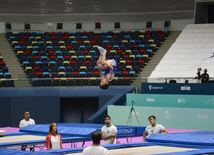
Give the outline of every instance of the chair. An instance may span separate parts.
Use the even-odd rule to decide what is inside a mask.
[[[49,78],[49,72],[43,72],[42,74],[43,78]]]
[[[29,23],[25,23],[24,26],[24,31],[27,30],[27,31],[31,29],[30,26],[30,24]]]
[[[51,78],[46,78],[45,81],[45,86],[52,86],[52,82]]]
[[[166,20],[164,23],[164,29],[170,30],[169,29],[171,26],[171,21],[170,20]]]
[[[81,72],[85,72],[87,70],[86,66],[80,66],[80,70]]]
[[[72,72],[65,72],[66,77],[72,77]]]
[[[115,22],[114,25],[114,29],[120,29],[120,22]]]
[[[13,30],[12,29],[11,23],[6,23],[6,27],[5,25],[6,29],[6,32]]]
[[[118,85],[118,77],[114,77],[110,83],[112,85]]]
[[[57,78],[54,78],[53,81],[53,86],[59,86],[59,80],[61,79]]]
[[[34,87],[39,86],[38,78],[33,78],[32,81],[32,86]]]
[[[67,78],[60,78],[60,82],[61,86],[67,86]]]
[[[122,72],[120,71],[116,71],[115,73],[115,77],[122,77]]]
[[[127,77],[129,72],[127,71],[123,71],[122,74],[123,77]]]
[[[8,68],[6,67],[2,67],[2,71],[3,73],[8,72]]]
[[[82,23],[76,23],[76,30],[77,30],[81,29],[82,31]]]
[[[74,86],[75,82],[74,78],[70,77],[71,78],[67,78],[68,86]]]
[[[63,30],[63,23],[57,23],[57,30],[61,30],[59,29]]]
[[[151,31],[152,27],[152,21],[147,21],[146,25],[146,29],[150,29]]]
[[[95,31],[97,29],[101,29],[101,23],[100,22],[96,22],[95,25]]]
[[[14,87],[14,80],[12,79],[7,79],[7,86],[10,87]]]
[[[135,71],[129,71],[129,75],[128,73],[129,77],[135,77],[136,75]]]
[[[89,81],[90,85],[94,86],[97,85],[98,85],[97,80],[95,77],[91,77],[90,79],[89,77]]]
[[[79,72],[79,76],[82,77],[86,77],[86,72],[81,72],[83,71]]]

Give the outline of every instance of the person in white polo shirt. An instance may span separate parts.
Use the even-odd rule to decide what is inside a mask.
[[[34,119],[30,118],[30,114],[29,111],[26,111],[22,114],[24,115],[24,119],[21,120],[19,124],[19,127],[22,128],[29,125],[34,125],[35,123]],[[22,146],[21,150],[25,150],[27,146],[28,145],[22,145]],[[33,151],[33,149],[31,146],[30,151]]]
[[[160,124],[157,124],[156,122],[156,118],[153,114],[151,117],[150,115],[148,119],[151,125],[146,128],[143,134],[143,140],[144,142],[148,133],[148,137],[154,135],[154,134],[163,133],[168,133],[170,132],[166,129],[165,128],[165,127]]]
[[[100,145],[100,140],[102,139],[101,134],[100,132],[96,130],[96,131],[93,132],[91,138],[93,142],[94,143],[90,146],[89,146],[83,150],[83,154],[81,155],[109,155],[109,151],[105,148],[101,146]]]
[[[101,132],[102,132],[102,136],[104,140],[103,143],[103,145],[113,144],[117,144],[116,143],[117,127],[111,124],[111,119],[109,115],[106,115],[105,114],[104,119],[106,125],[102,127]]]

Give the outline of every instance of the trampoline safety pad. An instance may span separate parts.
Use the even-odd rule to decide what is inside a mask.
[[[199,149],[189,148],[174,147],[162,146],[146,146],[142,147],[138,147],[122,148],[109,150],[110,154],[113,155],[143,155],[155,154],[164,153],[177,152],[186,151],[197,150]],[[65,154],[68,155],[81,155],[82,153],[82,152],[80,153],[75,153]]]
[[[31,141],[36,140],[44,140],[47,138],[45,136],[41,136],[29,135],[22,135],[18,136],[12,136],[0,137],[0,145],[1,143],[14,142],[18,142],[29,141],[33,140]]]

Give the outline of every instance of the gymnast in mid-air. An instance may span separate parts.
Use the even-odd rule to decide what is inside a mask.
[[[100,56],[97,62],[97,66],[100,73],[101,80],[100,84],[100,88],[103,89],[108,89],[109,85],[109,83],[114,77],[116,69],[117,63],[114,59],[110,59],[106,60],[106,52],[107,52],[104,48],[100,47],[98,47],[98,49],[100,52]],[[105,73],[103,74],[102,70],[105,70]]]

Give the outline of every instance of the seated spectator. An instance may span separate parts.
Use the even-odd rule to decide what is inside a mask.
[[[143,141],[145,141],[147,133],[148,135],[148,137],[154,135],[154,134],[163,133],[161,132],[165,133],[169,133],[168,130],[164,129],[166,128],[160,124],[157,124],[156,121],[156,117],[152,115],[152,117],[151,115],[148,119],[151,125],[146,128],[143,134]]]

